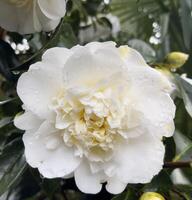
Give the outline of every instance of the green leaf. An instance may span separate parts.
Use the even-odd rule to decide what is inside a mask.
[[[18,98],[11,98],[6,100],[0,101],[0,106],[8,103],[13,101],[17,99]]]
[[[63,47],[70,48],[76,45],[78,42],[77,38],[74,33],[71,26],[69,25],[71,24],[65,23],[64,23],[62,27],[62,28],[59,39],[57,43],[58,46]]]
[[[187,138],[183,138],[185,139],[185,143],[181,146],[185,146],[185,147],[174,159],[174,161],[178,161],[187,162],[191,161],[191,167],[192,165],[192,144],[189,139],[188,141]],[[185,168],[181,170],[182,174],[181,172],[182,176],[183,176],[190,182],[192,182],[192,169],[190,168],[186,168],[185,170]],[[181,136],[180,139],[182,139]]]
[[[122,31],[127,32],[134,37],[149,40],[149,39],[153,34],[153,27],[152,25],[154,21],[157,22],[162,15],[163,13],[167,13],[171,7],[171,5],[170,0],[163,0],[165,1],[159,0],[142,0],[138,1],[134,0],[112,0],[110,6],[111,4],[111,12],[118,17],[121,23],[122,29]]]
[[[166,172],[168,171],[162,170],[159,174],[154,177],[150,183],[145,185],[143,189],[144,192],[165,192],[169,191],[169,190],[172,186],[172,182],[168,173]]]
[[[0,155],[0,196],[2,195],[15,184],[20,177],[24,171],[26,167],[26,163],[24,158],[23,155],[23,147],[21,143],[21,139],[19,138],[20,139],[15,139],[15,140],[7,144],[3,150]]]
[[[178,75],[175,75],[176,81],[178,85],[179,89],[180,87],[180,92],[185,105],[185,107],[189,115],[192,117],[192,84],[187,81],[183,78]]]
[[[86,19],[86,18],[88,15],[88,14],[84,7],[83,6],[82,2],[78,0],[72,0],[72,1],[74,5],[74,9],[75,9],[79,10],[83,18]]]
[[[138,196],[137,198],[136,193],[132,188],[128,187],[127,190],[120,194],[112,198],[112,200],[138,200]]]
[[[26,164],[24,156],[19,157],[17,160],[16,159],[13,165],[9,167],[9,168],[0,180],[0,196],[14,185],[19,179],[21,175],[22,175],[26,168],[27,164]]]
[[[192,1],[190,0],[182,0],[181,3],[181,20],[183,32],[183,34],[185,45],[189,51],[190,48],[192,36],[192,17],[191,13],[192,7]]]
[[[170,20],[169,15],[168,13],[165,13],[161,15],[160,18],[161,33],[161,39],[164,40],[164,39],[168,33],[169,21]]]
[[[185,148],[182,152],[175,157],[174,161],[190,161],[191,160],[192,162],[192,144],[191,144]]]
[[[176,151],[176,147],[175,142],[173,137],[169,137],[171,138],[165,138],[164,143],[166,152],[165,153],[165,161],[173,161],[171,160],[175,157]]]
[[[187,200],[192,200],[192,185],[176,185],[174,190],[178,192]]]
[[[143,56],[147,62],[150,62],[155,60],[156,54],[155,50],[148,44],[145,42],[141,40],[137,39],[133,39],[128,41],[129,46],[130,46],[135,49],[139,51]]]
[[[12,123],[12,117],[6,117],[0,120],[0,128],[2,128],[7,125],[11,123]]]
[[[41,185],[43,189],[49,198],[52,199],[55,193],[56,192],[60,190],[60,179],[51,179],[53,180],[47,179],[43,179],[43,181]]]
[[[176,130],[173,137],[174,137],[175,142],[176,146],[176,150],[178,154],[180,153],[189,146],[190,146],[191,143],[192,145],[192,141],[190,139],[180,132],[181,131]]]

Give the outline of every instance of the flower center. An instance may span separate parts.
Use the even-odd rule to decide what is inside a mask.
[[[28,9],[32,7],[33,3],[33,0],[9,0],[10,3],[15,5],[15,6],[19,8],[24,7]]]
[[[121,101],[115,101],[111,96],[112,90],[107,90],[103,92],[96,92],[92,94],[68,94],[61,91],[58,96],[54,97],[52,103],[50,107],[56,114],[56,118],[55,127],[60,131],[63,138],[65,144],[69,146],[75,146],[77,150],[79,155],[87,155],[94,152],[99,154],[113,151],[114,145],[122,136],[118,128],[121,123],[121,119],[124,115],[125,111],[124,108],[120,108]]]

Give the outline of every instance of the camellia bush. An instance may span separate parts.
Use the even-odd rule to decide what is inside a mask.
[[[186,0],[46,0],[0,0],[0,200],[180,200],[192,200],[192,21],[192,0]]]

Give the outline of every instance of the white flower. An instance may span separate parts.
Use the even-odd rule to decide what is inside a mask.
[[[174,98],[175,100],[175,98],[180,96],[179,88],[178,87],[176,81],[172,72],[165,68],[156,68],[156,70],[158,70],[169,82],[171,86],[170,94],[173,100]]]
[[[27,161],[32,167],[37,168],[44,177],[51,178],[61,177],[66,178],[74,176],[76,183],[80,190],[86,193],[96,193],[100,191],[103,183],[107,182],[106,188],[109,192],[114,194],[122,192],[128,183],[147,183],[162,169],[164,154],[164,146],[161,140],[163,136],[172,136],[174,129],[173,119],[175,114],[175,106],[169,95],[170,85],[166,78],[159,72],[149,67],[138,52],[126,46],[116,48],[113,42],[100,43],[95,41],[84,46],[76,46],[71,49],[59,48],[52,48],[45,52],[41,62],[32,65],[29,70],[21,76],[18,82],[17,91],[24,104],[25,114],[15,118],[15,126],[26,131],[23,137],[25,148],[25,153]]]
[[[49,31],[54,30],[59,23],[61,19],[65,14],[66,10],[66,1],[64,0],[0,0],[0,26],[9,31],[12,31],[17,32],[22,34],[26,34],[43,31]]]

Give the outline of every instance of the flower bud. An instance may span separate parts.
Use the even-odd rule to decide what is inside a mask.
[[[184,65],[188,58],[189,57],[188,54],[187,54],[180,52],[172,52],[170,53],[169,53],[165,59],[165,64],[167,64],[169,68],[174,69],[176,69],[182,67]]]
[[[165,198],[161,195],[159,193],[151,192],[147,192],[145,193],[141,196],[139,200],[165,200]]]

